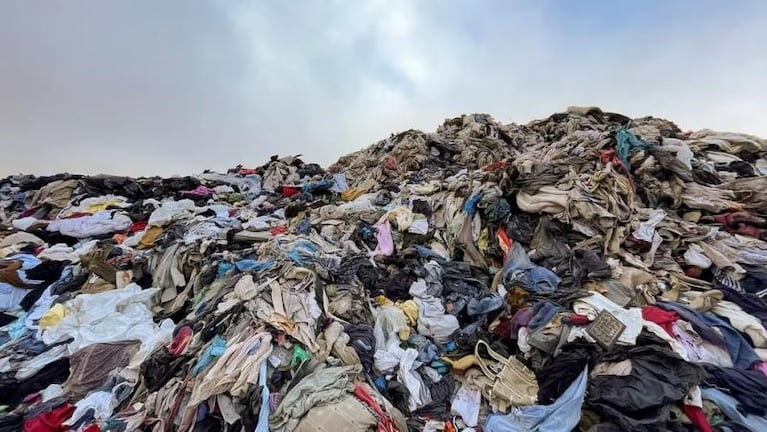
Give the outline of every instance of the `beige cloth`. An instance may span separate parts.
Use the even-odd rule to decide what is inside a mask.
[[[377,424],[377,420],[362,402],[350,395],[343,398],[337,402],[326,405],[316,406],[305,415],[293,432],[364,432],[370,430]]]
[[[207,372],[196,380],[193,391],[187,406],[195,406],[212,396],[226,392],[235,397],[245,397],[251,385],[257,384],[260,364],[268,358],[272,351],[272,336],[268,333],[257,333],[244,340],[233,339],[222,356],[215,362]]]
[[[740,306],[732,302],[723,300],[718,302],[712,309],[715,314],[728,319],[731,325],[739,331],[749,336],[755,347],[760,348],[767,348],[767,331],[760,320],[751,315],[746,313]]]

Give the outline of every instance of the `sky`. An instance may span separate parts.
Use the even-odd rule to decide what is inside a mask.
[[[304,154],[304,160],[325,165],[394,133],[412,128],[432,131],[447,118],[466,113],[488,113],[501,122],[525,123],[563,110],[570,105],[593,105],[634,117],[647,115],[668,118],[686,130],[705,128],[767,135],[767,1],[558,1],[348,0],[344,1],[130,0],[52,0],[48,1],[6,0],[0,6],[0,176],[19,173],[48,174],[62,172],[131,175],[187,175],[208,169],[221,170],[240,164],[258,167],[272,155]]]

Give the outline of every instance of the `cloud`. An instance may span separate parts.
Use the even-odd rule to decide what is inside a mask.
[[[136,175],[190,173],[242,164],[258,165],[273,154],[304,154],[306,159],[328,164],[341,156],[408,127],[432,130],[445,118],[468,112],[486,112],[503,121],[527,122],[574,104],[596,105],[635,116],[652,115],[670,118],[686,129],[709,127],[767,135],[763,119],[767,114],[767,61],[759,42],[767,39],[767,5],[741,1],[737,10],[719,2],[697,2],[686,7],[674,2],[651,2],[644,5],[542,2],[374,1],[345,2],[147,1],[102,2],[85,0],[38,5],[21,0],[3,3],[0,18],[0,142],[4,151],[0,173],[107,172]]]

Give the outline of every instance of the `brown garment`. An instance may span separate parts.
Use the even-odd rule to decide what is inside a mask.
[[[92,274],[83,284],[80,288],[80,292],[88,294],[94,294],[108,291],[116,289],[116,285],[94,274]]]
[[[68,205],[74,190],[78,186],[79,182],[76,180],[56,180],[40,188],[33,198],[32,203],[30,207],[35,207],[47,204],[51,205],[55,209],[62,209]]]
[[[88,392],[104,384],[110,376],[117,373],[123,368],[128,365],[130,360],[140,349],[140,341],[125,341],[94,344],[87,346],[70,357],[70,376],[63,387],[72,400],[78,400],[86,396]]]
[[[4,282],[19,288],[26,288],[28,285],[21,280],[18,274],[18,270],[22,268],[22,263],[19,261],[12,261],[5,264],[0,264],[1,268],[0,269],[0,282]]]

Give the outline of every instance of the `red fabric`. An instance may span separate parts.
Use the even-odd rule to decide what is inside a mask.
[[[169,352],[174,356],[178,356],[182,353],[189,343],[193,336],[193,332],[190,326],[184,326],[178,331],[173,340],[169,349]]]
[[[260,171],[257,169],[253,169],[243,168],[239,170],[239,175],[244,176],[255,174],[260,174]]]
[[[485,171],[491,171],[511,165],[511,161],[501,161],[493,163],[487,165],[482,169]]]
[[[354,388],[354,395],[360,400],[367,405],[376,413],[379,418],[377,429],[378,432],[397,432],[398,429],[391,417],[383,411],[379,405],[367,391],[358,382]]]
[[[40,209],[40,207],[32,207],[34,208],[29,208],[25,210],[21,213],[19,217],[22,218],[27,217],[32,215]]]
[[[271,229],[270,230],[271,235],[275,236],[280,234],[284,234],[288,232],[288,228],[285,226],[279,226]]]
[[[83,432],[101,432],[101,430],[98,425],[94,424],[92,424],[83,429]]]
[[[139,232],[147,228],[148,222],[146,221],[139,221],[135,222],[130,226],[128,231],[131,233]]]
[[[635,186],[632,175],[621,159],[618,157],[615,149],[611,149],[601,152],[600,159],[603,165],[611,165],[621,167],[627,176],[632,191],[635,190]]]
[[[566,317],[568,322],[572,324],[579,325],[584,325],[590,323],[588,316],[578,314],[574,313],[571,313]]]
[[[301,189],[293,186],[282,186],[281,190],[282,194],[286,197],[291,197],[300,193]]]
[[[700,277],[702,273],[702,269],[698,267],[694,266],[690,266],[684,269],[684,273],[688,276],[695,278],[700,278]]]
[[[504,317],[499,319],[499,323],[492,331],[493,334],[502,340],[507,341],[512,340],[512,336],[511,332],[512,326],[512,321],[510,317]]]
[[[669,335],[673,337],[672,324],[679,319],[678,313],[671,311],[667,311],[655,306],[644,306],[642,309],[642,318],[657,324],[663,328]]]
[[[767,228],[756,226],[753,224],[760,225],[765,224],[765,219],[752,215],[749,212],[742,211],[716,215],[711,218],[716,222],[724,225],[725,229],[729,232],[753,237],[759,239],[763,239],[767,238]]]
[[[497,231],[497,235],[499,242],[499,244],[504,253],[504,262],[507,255],[513,244],[513,240],[511,240],[503,228],[499,228]]]
[[[70,404],[64,404],[53,410],[42,414],[23,423],[23,432],[64,432],[69,428],[62,425],[62,423],[70,417],[75,410],[75,406]]]
[[[699,431],[704,432],[714,432],[704,413],[702,408],[688,405],[683,405],[683,411],[691,421],[695,425],[696,425]]]

